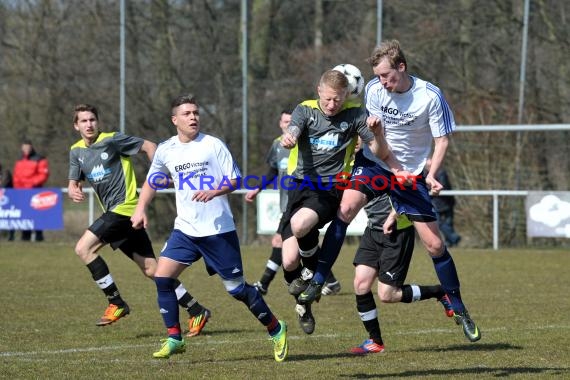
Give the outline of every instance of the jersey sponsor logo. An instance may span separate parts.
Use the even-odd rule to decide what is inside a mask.
[[[279,161],[278,168],[281,170],[286,170],[288,166],[288,158],[284,158]]]
[[[79,157],[78,160],[81,164],[84,164],[84,158],[83,157]]]
[[[393,108],[385,106],[381,106],[381,111],[385,114],[393,116],[398,116],[402,118],[410,120],[411,119],[412,121],[416,119],[415,115],[411,113],[402,112],[397,109],[398,108]]]
[[[94,166],[91,172],[86,175],[88,179],[94,182],[98,182],[102,180],[105,176],[111,173],[111,169],[105,169],[102,164],[101,164]]]
[[[317,150],[321,150],[328,151],[332,150],[339,145],[338,142],[339,135],[337,133],[329,132],[319,138],[310,138],[310,144],[314,146]]]
[[[399,114],[399,110],[398,109],[384,106],[381,106],[381,111],[384,113],[396,116],[397,115]]]
[[[174,169],[177,172],[183,171],[189,169],[203,168],[208,166],[210,162],[206,161],[204,162],[188,162],[178,165],[175,166]]]

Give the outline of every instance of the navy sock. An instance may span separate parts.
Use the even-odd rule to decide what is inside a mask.
[[[446,247],[442,256],[436,258],[432,258],[436,272],[442,287],[449,297],[453,308],[457,312],[463,312],[465,308],[462,301],[460,291],[460,284],[456,268],[453,260],[449,252]]]
[[[329,273],[339,254],[346,235],[347,228],[349,224],[341,220],[337,216],[331,223],[327,229],[320,251],[318,264],[316,270],[313,281],[319,284],[323,284]]]
[[[229,294],[246,305],[252,314],[265,326],[269,326],[275,319],[273,314],[256,288],[246,283],[244,283],[233,290],[228,292]]]
[[[174,328],[179,327],[179,314],[178,303],[175,290],[176,279],[164,277],[155,277],[155,282],[157,289],[159,309],[165,325],[169,330]]]

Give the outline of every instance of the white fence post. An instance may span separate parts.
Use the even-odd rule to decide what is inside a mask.
[[[439,194],[443,196],[447,195],[454,196],[491,196],[493,200],[493,213],[492,218],[493,234],[493,249],[498,251],[499,247],[499,196],[527,196],[529,191],[523,190],[444,190]],[[89,213],[89,225],[93,224],[95,209],[95,196],[92,188],[84,188],[84,192],[88,193]],[[230,194],[242,195],[246,193],[246,190],[237,190]],[[174,193],[173,189],[160,190],[160,193]],[[67,193],[67,188],[61,188],[62,192]],[[246,226],[241,227],[246,229]]]

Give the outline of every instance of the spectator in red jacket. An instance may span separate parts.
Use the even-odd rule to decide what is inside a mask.
[[[26,140],[21,144],[22,157],[15,164],[12,175],[13,175],[13,186],[17,189],[26,189],[43,187],[49,176],[49,171],[48,162],[46,158],[36,153],[30,140]],[[43,231],[37,230],[35,233],[35,241],[44,241]],[[31,231],[22,231],[22,240],[28,241],[31,240]]]

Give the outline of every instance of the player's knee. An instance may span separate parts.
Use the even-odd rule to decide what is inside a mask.
[[[397,297],[397,293],[394,289],[396,288],[390,287],[383,287],[381,286],[378,290],[378,294],[379,298],[382,303],[391,303],[398,302]]]
[[[310,226],[305,223],[301,221],[296,223],[291,222],[291,229],[293,233],[296,238],[301,238],[305,236],[310,232],[311,228],[311,226]]]
[[[357,213],[357,212],[356,208],[351,205],[347,204],[341,204],[337,212],[337,217],[342,221],[346,223],[350,223],[356,217]]]
[[[144,268],[143,269],[142,271],[144,275],[150,279],[154,279],[155,272],[156,270],[156,266],[152,267],[153,266],[148,266]]]
[[[290,221],[290,225],[294,236],[298,239],[302,238],[309,234],[314,227],[318,221],[318,217],[319,216],[301,212],[303,211],[301,210],[292,217]]]
[[[78,242],[75,247],[75,252],[77,256],[85,262],[88,261],[88,260],[91,255],[95,255],[95,251],[91,250],[87,245],[83,244],[80,242]]]
[[[442,255],[444,250],[444,244],[441,238],[433,238],[429,240],[424,242],[425,247],[431,257],[438,257]]]
[[[86,256],[85,255],[85,252],[84,247],[81,246],[80,243],[77,243],[74,250],[77,256],[82,257]]]
[[[363,279],[356,277],[355,276],[353,283],[354,290],[356,294],[366,294],[370,289],[369,282]]]
[[[153,279],[156,273],[157,267],[157,261],[153,259],[145,259],[140,267],[144,275],[149,278]]]
[[[298,256],[298,248],[295,247],[294,251],[288,252],[290,251],[284,250],[283,249],[282,256],[282,267],[287,271],[292,271],[296,269],[298,267],[300,262],[300,258]]]
[[[299,263],[299,261],[297,260],[287,260],[283,259],[282,264],[283,269],[286,271],[293,271],[298,267]]]
[[[272,243],[271,241],[272,247],[277,248],[282,248],[283,242],[282,244],[282,239],[280,234],[275,234],[272,238]]]

